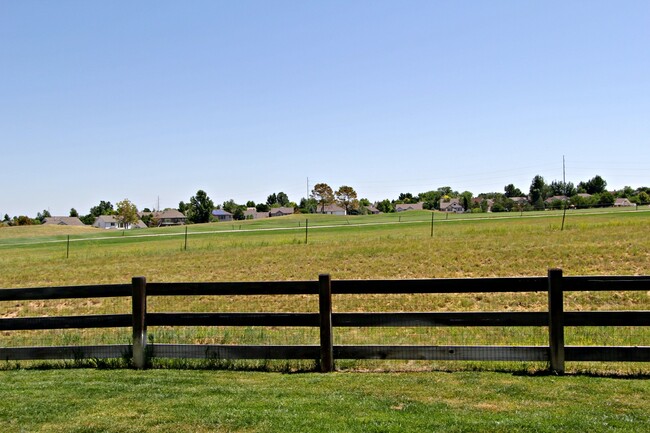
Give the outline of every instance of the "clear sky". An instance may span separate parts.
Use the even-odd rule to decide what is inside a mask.
[[[203,188],[214,201],[263,202],[270,193],[283,191],[296,203],[307,194],[307,184],[350,185],[370,201],[397,198],[400,192],[418,193],[445,186],[477,193],[502,190],[509,182],[527,192],[534,175],[541,174],[548,182],[562,179],[562,155],[566,158],[567,180],[576,183],[600,174],[611,188],[650,186],[650,2],[646,0],[498,1],[243,1],[0,1],[0,215],[30,215],[48,208],[53,215],[67,215],[72,206],[84,215],[101,200],[129,199],[139,207],[175,207]]]

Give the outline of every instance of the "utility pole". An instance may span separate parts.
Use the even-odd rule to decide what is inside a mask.
[[[565,158],[563,154],[563,184],[564,194],[565,200],[563,200],[564,205],[563,206],[563,215],[561,227],[561,231],[563,231],[564,227],[565,219],[566,215],[567,199],[568,201],[567,192],[566,180],[565,171]]]

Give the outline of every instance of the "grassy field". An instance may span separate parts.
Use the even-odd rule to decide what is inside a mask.
[[[0,431],[261,431],[647,431],[650,427],[648,365],[567,363],[567,377],[539,375],[545,365],[521,364],[399,362],[338,362],[339,373],[321,375],[312,373],[286,374],[205,369],[217,367],[230,368],[238,364],[158,363],[161,368],[140,372],[123,369],[85,369],[74,363],[61,364],[77,368],[50,370],[34,368],[35,364],[6,364],[0,374]],[[433,237],[430,212],[345,218],[309,215],[309,239],[305,245],[305,216],[229,224],[190,225],[186,251],[184,228],[111,233],[88,228],[36,227],[0,228],[0,288],[130,282],[131,276],[144,275],[151,281],[212,281],[315,280],[319,273],[330,273],[334,279],[519,276],[544,275],[549,267],[562,267],[566,275],[650,275],[650,213],[646,211],[569,212],[564,231],[560,231],[561,214],[546,212],[512,215],[435,215]],[[334,296],[334,311],[542,311],[547,307],[545,294],[368,296]],[[346,330],[336,334],[336,344],[546,344],[546,330],[530,328],[422,328],[387,330]],[[151,298],[150,311],[317,311],[316,297],[235,297],[224,302],[210,298]],[[313,329],[243,329],[240,333],[227,329],[190,328],[170,329],[149,329],[157,342],[264,342],[282,344],[313,342],[319,338]],[[129,300],[100,299],[4,303],[0,308],[0,317],[117,313],[130,312]],[[0,344],[11,346],[26,344],[95,344],[128,342],[128,329],[111,332],[75,331],[0,333]],[[566,294],[566,310],[650,309],[650,292]],[[567,328],[567,344],[650,344],[650,334],[641,328],[586,328],[580,332]],[[250,368],[309,371],[313,364],[274,365],[246,364]],[[65,254],[70,235],[69,259]]]
[[[470,432],[646,432],[650,426],[650,381],[580,376],[561,377],[545,376],[524,376],[484,372],[380,374],[374,373],[294,374],[218,371],[152,370],[147,371],[78,369],[51,371],[20,370],[1,372],[3,385],[0,389],[0,430],[4,432],[176,432],[408,432],[421,431]]]

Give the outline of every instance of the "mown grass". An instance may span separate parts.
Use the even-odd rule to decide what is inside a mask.
[[[402,432],[425,431],[466,432],[546,432],[569,431],[608,432],[646,432],[650,426],[650,381],[582,376],[563,377],[518,375],[483,372],[380,374],[375,373],[291,374],[219,371],[155,370],[144,371],[75,369],[54,371],[20,370],[2,372],[3,385],[0,389],[0,430],[7,432],[230,432]]]

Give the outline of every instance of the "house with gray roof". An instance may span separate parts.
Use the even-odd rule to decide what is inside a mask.
[[[346,209],[335,204],[325,205],[323,212],[321,213],[326,214],[333,215],[346,216]]]
[[[396,212],[400,212],[414,210],[423,210],[423,202],[417,202],[419,203],[414,203],[396,204],[395,206],[395,210]]]
[[[42,225],[52,225],[73,226],[86,226],[78,217],[71,217],[55,216],[53,217],[46,217],[43,221]]]
[[[258,212],[255,207],[248,207],[244,212],[244,218],[247,219],[259,219],[268,218],[269,216],[269,212]]]
[[[146,212],[139,212],[138,214],[140,218],[151,216],[151,221],[154,221],[154,226],[159,227],[185,225],[187,219],[185,215],[179,211],[175,209],[166,209],[162,211]]]
[[[274,217],[292,215],[294,214],[294,208],[292,207],[281,207],[277,208],[271,208],[270,212],[269,213],[270,217]]]
[[[460,199],[456,198],[452,198],[448,201],[440,200],[440,210],[444,212],[464,213],[464,206],[460,203]]]

